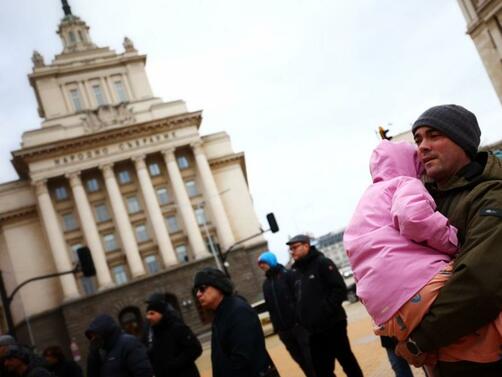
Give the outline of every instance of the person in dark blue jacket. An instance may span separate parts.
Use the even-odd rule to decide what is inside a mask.
[[[212,372],[212,377],[274,377],[278,375],[265,347],[265,341],[258,315],[250,305],[241,297],[233,294],[233,285],[229,278],[221,271],[214,268],[205,268],[195,274],[193,291],[202,307],[215,312],[212,327],[211,350]]]
[[[156,300],[152,300],[150,295],[146,312],[146,317],[151,327],[151,342],[149,346],[148,352],[156,377],[200,377],[195,361],[202,353],[202,346],[197,338],[190,329],[167,303],[164,299],[160,298]]]
[[[147,355],[146,349],[135,336],[123,333],[112,317],[105,314],[96,317],[91,323],[85,333],[86,337],[90,340],[90,346],[89,355],[87,361],[87,377],[153,377],[153,371]]]
[[[274,330],[278,334],[280,339],[292,357],[298,364],[307,377],[314,377],[315,373],[313,368],[307,331],[295,322],[294,293],[294,279],[292,271],[288,271],[283,265],[279,264],[274,253],[267,251],[258,256],[258,267],[265,272],[266,278],[263,284],[263,293],[266,304]]]

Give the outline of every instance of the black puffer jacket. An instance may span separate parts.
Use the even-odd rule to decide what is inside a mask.
[[[264,336],[258,316],[254,310],[243,298],[236,296],[225,296],[215,312],[212,328],[211,354],[213,377],[259,377],[268,367],[270,363],[265,346]]]
[[[336,323],[346,319],[346,314],[342,306],[342,302],[347,298],[347,291],[345,283],[341,275],[333,262],[322,254],[312,245],[307,255],[294,263],[292,267],[294,274],[294,288],[295,294],[296,316],[298,323],[300,324],[312,333],[319,333],[331,327]]]
[[[267,308],[269,312],[271,321],[275,331],[283,331],[293,328],[295,324],[295,316],[293,292],[293,280],[292,273],[283,266],[279,264],[276,266],[269,269],[266,273],[266,279],[263,283],[263,293]]]
[[[199,377],[199,373],[195,364],[195,360],[202,354],[202,347],[199,341],[188,326],[180,319],[172,315],[171,312],[166,312],[158,325],[152,326],[152,330],[153,334],[151,347],[149,350],[149,354],[156,377]]]
[[[145,348],[137,338],[131,335],[123,333],[113,319],[113,318],[107,315],[100,315],[90,324],[86,332],[87,337],[91,333],[97,334],[104,339],[104,343],[101,348],[96,348],[91,345],[87,362],[87,377],[153,377],[153,372]]]

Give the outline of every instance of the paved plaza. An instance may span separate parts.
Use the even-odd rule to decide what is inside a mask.
[[[365,377],[392,377],[394,376],[387,359],[385,351],[380,345],[379,338],[374,335],[372,331],[372,322],[364,307],[359,303],[346,304],[345,308],[347,312],[349,324],[349,335],[352,347],[364,373]],[[303,377],[304,375],[292,360],[277,336],[269,336],[267,339],[267,348],[279,370],[282,377]],[[197,362],[202,377],[211,377],[210,353],[209,344],[204,344],[204,352]],[[335,370],[337,377],[342,377],[346,376],[339,364],[337,363]],[[424,373],[421,370],[413,368],[414,377],[423,377]]]

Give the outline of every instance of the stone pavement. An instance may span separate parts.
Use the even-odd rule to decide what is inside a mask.
[[[345,308],[347,312],[349,325],[348,330],[352,348],[361,366],[365,377],[393,377],[394,375],[387,358],[385,351],[380,345],[379,338],[374,335],[372,331],[372,322],[364,307],[360,303],[348,304],[347,302]],[[303,377],[304,375],[291,358],[277,336],[270,336],[266,338],[267,348],[279,370],[282,377]],[[210,353],[209,344],[205,343],[203,355],[198,359],[197,364],[202,377],[211,377]],[[337,363],[335,370],[337,377],[346,377],[342,370],[341,366]],[[414,377],[424,377],[422,370],[413,368]]]

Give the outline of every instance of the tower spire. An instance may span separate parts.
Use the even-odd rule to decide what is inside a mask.
[[[71,9],[67,1],[68,0],[62,0],[63,9],[65,16],[72,15]]]

